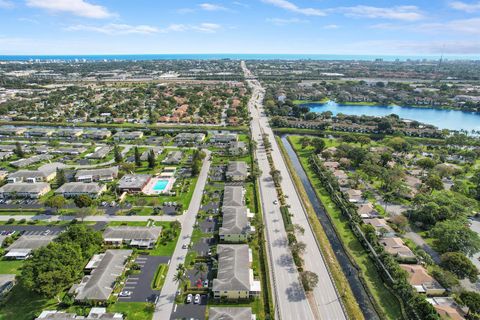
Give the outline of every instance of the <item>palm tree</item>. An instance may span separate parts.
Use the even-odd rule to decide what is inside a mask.
[[[200,277],[203,281],[203,274],[207,272],[208,270],[207,265],[204,263],[197,263],[195,266],[195,273],[196,275],[200,274]]]
[[[184,282],[185,281],[185,277],[184,272],[183,270],[178,270],[174,276],[173,281],[178,284],[180,284]]]

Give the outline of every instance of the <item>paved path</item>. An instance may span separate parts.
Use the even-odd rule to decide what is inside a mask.
[[[253,89],[252,98],[249,103],[249,110],[252,117],[251,127],[252,137],[257,144],[256,156],[258,161],[259,168],[262,173],[259,178],[259,190],[264,216],[267,243],[270,263],[269,264],[274,289],[275,311],[277,319],[303,319],[307,320],[315,318],[302,286],[299,280],[299,274],[296,268],[290,251],[287,242],[287,236],[281,215],[279,205],[275,205],[273,202],[277,197],[276,190],[270,172],[270,168],[265,149],[261,135],[266,128],[266,123],[261,120],[257,106],[262,102],[264,91],[257,81],[249,81],[249,85]],[[242,67],[246,68],[242,62]],[[244,74],[249,74],[246,70]]]
[[[187,211],[183,216],[183,220],[181,232],[174,252],[171,258],[169,268],[164,285],[162,289],[157,303],[155,312],[153,316],[153,320],[166,320],[170,318],[174,305],[175,294],[179,285],[173,279],[176,272],[176,268],[179,263],[184,263],[188,249],[183,249],[182,245],[190,242],[196,217],[201,205],[202,197],[211,163],[210,158],[210,151],[204,150],[206,153],[206,157],[203,163],[195,189],[189,206]]]
[[[275,279],[277,306],[279,313],[279,319],[313,319],[319,316],[322,319],[342,320],[347,319],[340,299],[308,221],[307,215],[303,207],[273,134],[268,122],[268,118],[262,115],[264,111],[262,104],[264,91],[259,82],[255,80],[248,80],[249,85],[253,88],[252,99],[249,104],[249,108],[252,119],[252,135],[258,146],[257,154],[259,166],[262,171],[260,179],[260,192],[264,209],[266,229],[268,237],[267,241],[271,254],[271,266]],[[301,225],[305,230],[304,235],[297,235],[298,240],[303,242],[307,245],[304,257],[305,270],[316,272],[319,277],[319,283],[313,292],[314,310],[310,307],[302,287],[298,280],[298,273],[293,263],[287,243],[286,233],[283,224],[279,207],[274,205],[271,199],[276,199],[276,192],[270,173],[270,169],[261,138],[261,132],[267,134],[272,147],[272,156],[276,169],[280,171],[282,176],[281,185],[283,193],[289,196],[286,201],[290,207],[289,211],[293,214],[292,223]],[[250,74],[243,62],[242,64],[246,75]]]

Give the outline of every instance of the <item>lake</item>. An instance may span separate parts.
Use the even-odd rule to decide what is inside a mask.
[[[339,113],[350,115],[359,115],[376,116],[380,117],[392,114],[397,114],[400,118],[419,121],[420,122],[430,124],[442,129],[458,130],[462,129],[470,131],[473,129],[480,130],[480,113],[429,108],[423,108],[403,106],[376,106],[354,105],[347,105],[339,104],[333,101],[330,101],[324,104],[316,103],[311,103],[303,104],[303,106],[308,106],[312,112],[320,112],[330,111],[335,115]]]

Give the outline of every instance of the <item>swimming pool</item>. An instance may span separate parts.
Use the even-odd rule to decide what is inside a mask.
[[[154,192],[155,191],[159,191],[161,192],[165,190],[169,182],[169,180],[167,179],[159,179],[155,184],[153,187]]]

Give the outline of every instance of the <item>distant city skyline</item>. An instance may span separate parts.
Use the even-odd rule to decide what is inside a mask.
[[[480,0],[453,1],[446,0],[432,1],[377,1],[325,0],[321,1],[285,0],[193,1],[99,0],[0,0],[0,55],[38,55],[147,54],[233,53],[278,54],[334,54],[399,55],[480,55]]]

